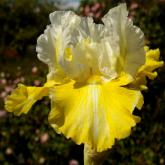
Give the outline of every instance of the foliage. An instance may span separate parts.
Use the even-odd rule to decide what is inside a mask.
[[[35,0],[22,0],[0,0],[0,19],[1,25],[0,50],[0,100],[0,164],[4,165],[27,164],[55,164],[62,165],[66,164],[70,158],[75,158],[82,162],[83,146],[77,146],[71,141],[66,139],[62,136],[56,134],[48,124],[47,117],[50,107],[49,99],[45,98],[41,101],[37,102],[28,115],[24,115],[20,117],[16,117],[3,111],[3,102],[5,98],[18,83],[24,83],[27,85],[40,85],[46,82],[44,78],[47,72],[47,66],[39,62],[34,54],[34,49],[38,35],[42,33],[48,23],[48,14],[57,8],[48,3]],[[129,138],[117,142],[111,151],[108,159],[104,164],[127,165],[161,165],[165,164],[165,132],[164,128],[165,102],[165,66],[159,70],[159,75],[157,79],[148,83],[149,90],[144,92],[145,100],[145,104],[142,111],[136,111],[134,112],[142,117],[141,123],[134,129],[132,134]],[[165,53],[164,42],[165,38],[164,25],[165,12],[164,14],[165,2],[153,1],[145,1],[126,1],[130,10],[130,15],[134,20],[135,24],[141,27],[145,34],[146,38],[146,43],[152,48],[160,47],[161,52],[161,58],[165,60]],[[96,6],[102,14],[95,19],[99,22],[101,17],[107,12],[109,8],[115,5],[118,1],[112,1],[110,4],[108,0],[82,1],[78,14],[83,14],[84,9],[88,4],[90,8],[97,3],[102,4]],[[95,16],[97,12],[92,14]]]
[[[40,1],[36,0],[31,0],[29,4],[29,0],[1,0],[0,3],[0,9],[1,13],[0,16],[1,28],[0,49],[0,53],[4,55],[5,56],[6,54],[10,56],[12,56],[12,52],[17,52],[14,54],[18,55],[19,54],[23,55],[27,54],[29,49],[33,49],[33,48],[36,43],[36,39],[42,32],[45,27],[46,24],[50,24],[48,22],[48,17],[49,13],[57,9],[56,7],[48,3],[41,3]],[[11,52],[9,55],[9,50],[11,50]]]

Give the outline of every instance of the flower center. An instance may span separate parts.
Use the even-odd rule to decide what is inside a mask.
[[[90,76],[87,80],[87,84],[102,84],[103,82],[102,78],[100,78],[102,77],[97,75],[94,75]]]

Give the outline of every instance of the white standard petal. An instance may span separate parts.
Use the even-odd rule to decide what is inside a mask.
[[[72,79],[79,81],[84,81],[92,75],[98,75],[104,77],[109,80],[114,79],[117,75],[115,64],[116,64],[116,59],[117,50],[119,50],[119,48],[116,41],[116,37],[112,32],[107,29],[105,29],[103,24],[95,24],[92,18],[88,17],[86,18],[81,18],[81,22],[78,24],[77,28],[74,29],[71,35],[72,37],[70,42],[71,43],[66,46],[65,47],[64,51],[61,55],[61,59],[60,63],[61,65],[64,69],[67,75]],[[108,41],[109,38],[111,42]],[[69,59],[68,61],[68,57],[70,57]]]
[[[128,16],[128,12],[126,8],[126,4],[120,4],[120,5],[110,10],[102,19],[104,23],[106,28],[110,28],[111,29],[113,34],[117,36],[118,36],[118,42],[120,49],[120,53],[117,60],[117,67],[119,71],[119,72],[124,70],[126,72],[132,75],[133,76],[135,76],[139,67],[145,63],[144,41],[144,37],[143,33],[138,27],[134,26],[131,20],[129,20]]]
[[[64,46],[63,53],[62,51],[61,56],[60,63],[63,68],[64,69],[66,74],[72,79],[74,79],[78,81],[85,81],[92,74],[100,74],[100,72],[98,68],[98,51],[100,51],[100,47],[99,43],[102,37],[103,37],[102,33],[103,25],[97,25],[94,23],[92,18],[81,18],[81,21],[77,24],[75,29],[70,34],[70,42],[66,43],[68,44]]]
[[[56,11],[56,12],[50,14],[50,17],[51,25],[47,26],[46,31],[45,29],[44,34],[40,35],[37,41],[37,45],[36,50],[38,54],[38,58],[43,62],[49,65],[49,70],[48,79],[54,79],[58,81],[62,81],[66,76],[63,69],[60,65],[59,63],[61,54],[62,53],[65,46],[66,45],[70,42],[71,35],[68,34],[72,32],[73,28],[74,30],[73,26],[76,27],[76,23],[80,18],[72,12],[71,11],[65,12],[60,11]]]

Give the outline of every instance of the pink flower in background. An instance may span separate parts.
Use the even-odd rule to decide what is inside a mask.
[[[49,136],[47,132],[45,133],[43,133],[40,137],[40,143],[43,144],[47,142],[49,138]]]
[[[5,80],[4,78],[0,80],[0,84],[1,84],[5,85],[7,81],[6,82],[6,78]]]
[[[41,81],[39,80],[34,80],[34,85],[36,86],[40,86],[41,85]]]
[[[32,69],[32,73],[35,74],[38,72],[38,69],[35,65]]]
[[[132,2],[130,6],[130,10],[133,10],[138,8],[139,7],[138,3],[134,2]]]
[[[100,3],[95,3],[91,8],[92,13],[93,12],[96,12],[98,10],[102,7]]]
[[[84,16],[88,16],[93,17],[96,19],[99,19],[102,15],[103,7],[104,9],[105,5],[104,3],[98,3],[98,2],[94,4],[90,6],[91,5],[86,5],[82,8],[81,9],[82,12]]]

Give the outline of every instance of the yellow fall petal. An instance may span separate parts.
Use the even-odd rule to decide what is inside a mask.
[[[48,91],[50,87],[51,87],[56,83],[53,81],[49,81],[42,87],[28,87],[22,84],[18,84],[18,87],[13,91],[11,95],[8,96],[5,102],[5,108],[8,112],[12,112],[16,115],[18,116],[22,114],[22,113],[26,114],[30,109],[34,103],[38,100],[42,99],[43,97],[48,95]]]
[[[138,76],[144,75],[151,79],[152,79],[156,78],[157,74],[156,72],[152,72],[156,69],[163,66],[164,62],[163,61],[159,61],[160,52],[159,49],[157,49],[151,50],[153,49],[146,51],[146,63],[140,68],[138,72]]]
[[[119,77],[111,81],[112,84],[118,86],[124,86],[132,82],[133,81],[134,81],[133,77],[131,75],[124,72],[122,72]]]
[[[132,82],[132,85],[143,90],[147,89],[146,82],[147,84],[146,77],[147,77],[152,80],[156,78],[157,76],[157,72],[154,70],[156,69],[163,66],[164,64],[164,62],[163,61],[159,61],[160,53],[159,49],[155,49],[151,50],[147,47],[145,47],[146,55],[146,60],[145,64],[140,67],[137,74],[136,78],[134,82]]]
[[[131,127],[135,126],[137,122],[139,122],[140,118],[133,115],[132,112],[136,106],[140,108],[140,104],[143,102],[141,93],[139,91],[128,89],[124,87],[120,87],[116,85],[112,82],[104,84],[90,84],[81,86],[73,81],[66,84],[54,87],[51,92],[52,96],[52,109],[49,115],[49,121],[53,128],[59,133],[64,134],[67,138],[71,138],[78,144],[84,143],[89,145],[98,152],[100,152],[112,147],[115,142],[115,139],[121,139],[130,135]]]

